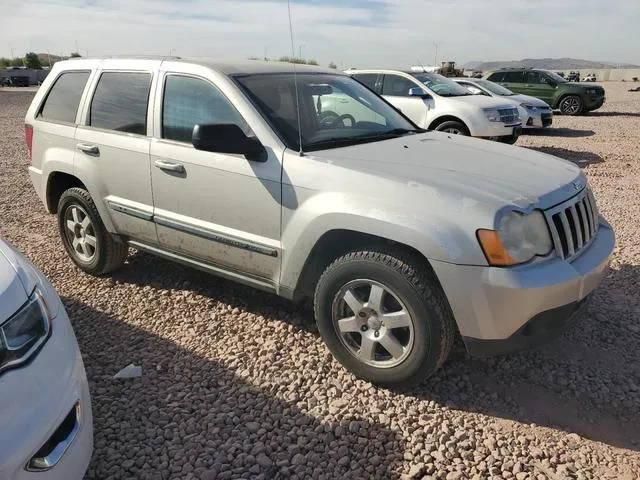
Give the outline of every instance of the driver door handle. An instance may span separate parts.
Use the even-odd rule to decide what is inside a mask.
[[[160,160],[156,160],[154,163],[155,166],[160,169],[166,171],[178,173],[184,173],[185,169],[183,165],[178,163],[167,162]]]
[[[88,155],[97,157],[100,156],[100,151],[98,147],[99,146],[89,144],[79,143],[77,145],[77,149]]]

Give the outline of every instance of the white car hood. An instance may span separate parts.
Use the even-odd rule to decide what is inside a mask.
[[[21,306],[28,300],[28,293],[27,289],[29,285],[28,275],[17,260],[15,252],[11,249],[7,243],[0,239],[0,323],[2,323],[18,311]]]
[[[430,132],[422,134],[409,135],[390,140],[315,152],[309,154],[342,167],[393,181],[434,190],[437,195],[464,196],[498,209],[511,204],[525,209],[532,206],[544,209],[561,202],[574,195],[586,185],[586,179],[578,167],[570,162],[543,153],[493,142],[437,132]]]
[[[501,97],[505,99],[510,99],[516,101],[518,104],[525,103],[532,106],[549,108],[549,105],[545,102],[535,97],[530,96],[521,94],[515,94],[517,95]]]

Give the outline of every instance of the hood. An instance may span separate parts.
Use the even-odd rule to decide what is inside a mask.
[[[16,260],[15,253],[7,243],[0,239],[0,323],[2,323],[19,310],[21,306],[27,302],[29,294],[27,290],[29,284],[28,279],[28,275]]]
[[[516,95],[505,97],[504,98],[515,100],[518,104],[525,103],[532,106],[550,108],[548,104],[542,100],[535,97],[530,96],[521,94],[516,94]]]
[[[423,134],[409,135],[390,140],[315,152],[313,156],[344,168],[356,170],[376,177],[390,180],[414,187],[419,187],[438,197],[474,199],[495,211],[509,205],[525,208],[533,206],[544,209],[557,204],[574,195],[586,185],[586,180],[578,167],[570,162],[536,151],[489,141],[437,132],[429,132]]]
[[[500,97],[490,97],[482,95],[467,95],[469,96],[451,97],[440,97],[448,102],[455,103],[465,107],[470,105],[481,108],[513,108],[513,104]]]

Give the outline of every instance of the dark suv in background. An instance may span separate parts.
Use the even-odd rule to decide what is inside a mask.
[[[563,115],[578,115],[601,108],[605,101],[605,91],[603,87],[591,84],[587,85],[571,82],[551,71],[535,69],[505,69],[489,72],[484,78],[501,85],[515,92],[536,97],[546,102],[554,109],[560,110]]]

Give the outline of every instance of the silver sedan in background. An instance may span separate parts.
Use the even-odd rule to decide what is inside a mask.
[[[83,363],[75,336],[65,309],[57,293],[45,277],[29,261],[6,242],[0,239],[0,479],[5,480],[74,480],[83,478],[90,461],[93,448],[93,429],[89,390]]]
[[[518,106],[523,129],[533,129],[550,127],[553,122],[553,111],[549,105],[542,100],[531,96],[515,93],[508,89],[496,83],[483,79],[468,78],[454,78],[453,80],[475,95],[483,95],[493,97],[498,97],[510,101]]]

